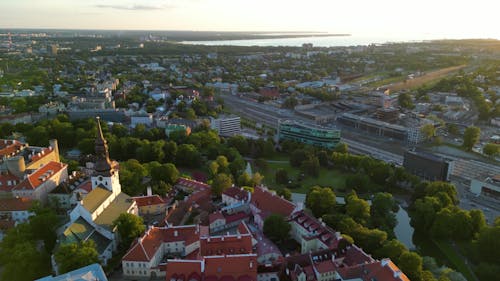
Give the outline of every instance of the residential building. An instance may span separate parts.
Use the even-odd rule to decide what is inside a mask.
[[[239,225],[242,221],[248,222],[250,219],[250,213],[242,211],[234,213],[230,213],[226,211],[218,211],[209,215],[209,227],[210,233],[215,233],[224,231],[235,227]]]
[[[217,133],[221,136],[226,137],[230,137],[236,135],[240,135],[241,133],[241,120],[239,116],[222,116],[216,119],[215,118],[211,118],[211,128],[217,131]]]
[[[50,140],[51,146],[46,148],[38,147],[32,147],[25,143],[22,143],[16,140],[0,140],[0,197],[11,197],[13,196],[26,197],[46,203],[48,193],[53,190],[56,186],[67,178],[67,165],[59,162],[59,154],[57,140]]]
[[[168,207],[168,203],[167,199],[163,198],[158,195],[148,195],[144,196],[133,197],[133,199],[136,203],[139,211],[139,215],[144,216],[164,214],[166,213]]]
[[[22,197],[29,198],[33,200],[37,200],[43,203],[46,203],[48,199],[48,194],[52,191],[61,183],[67,180],[68,176],[67,170],[68,164],[52,161],[37,170],[33,173],[26,176],[27,177],[12,189],[12,195],[16,197]]]
[[[192,270],[199,269],[193,273],[203,276],[207,277],[217,272],[232,276],[232,274],[243,274],[247,272],[238,266],[244,260],[250,270],[250,261],[252,261],[252,272],[257,272],[256,254],[252,254],[253,248],[252,236],[246,224],[242,223],[237,228],[237,233],[219,236],[210,236],[206,227],[198,225],[151,227],[140,237],[133,244],[122,260],[123,274],[130,277],[140,277],[144,278],[164,276],[170,281],[174,275],[178,279],[184,280],[193,274]],[[222,269],[210,268],[221,263],[225,263],[235,267]]]
[[[301,244],[301,252],[304,253],[325,249],[334,249],[338,247],[338,244],[342,237],[340,233],[336,232],[321,221],[301,210],[292,214],[290,217],[291,231],[291,235],[295,240]]]
[[[0,200],[0,220],[6,220],[11,221],[15,223],[22,223],[28,221],[29,217],[35,214],[31,211],[34,201],[28,198],[5,198]]]
[[[279,127],[278,136],[280,141],[286,140],[290,140],[303,143],[310,145],[321,147],[329,149],[333,149],[340,141],[340,130],[335,129],[331,129],[324,127],[316,125],[308,125],[294,121],[288,120],[279,122]]]
[[[139,124],[146,125],[144,126],[151,127],[153,124],[153,115],[149,113],[143,112],[139,112],[135,113],[130,116],[131,122],[131,127],[134,128]]]
[[[208,235],[208,229],[195,225],[189,225],[187,226],[180,226],[150,227],[142,236],[138,238],[123,257],[122,262],[123,274],[126,276],[148,277],[165,276],[164,270],[160,265],[165,262],[165,257],[180,257],[184,258],[198,251],[200,246],[200,235]]]
[[[78,281],[108,281],[108,280],[100,264],[95,263],[72,271],[71,271],[61,275],[55,276],[49,276],[39,279],[34,281],[67,281],[71,280]]]

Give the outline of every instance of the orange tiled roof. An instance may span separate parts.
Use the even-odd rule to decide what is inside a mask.
[[[148,206],[155,205],[166,204],[165,200],[163,199],[158,195],[153,195],[151,196],[147,196],[133,197],[134,201],[136,202],[138,207]]]
[[[6,198],[4,199],[0,199],[0,211],[5,211],[3,212],[12,211],[22,211],[29,210],[33,204],[33,200],[26,198]]]
[[[223,192],[223,194],[229,197],[234,198],[237,200],[241,200],[246,201],[248,198],[248,194],[249,192],[241,188],[235,187],[231,187]]]
[[[338,273],[341,275],[343,279],[348,279],[359,278],[364,281],[378,280],[391,281],[410,281],[408,277],[389,259],[384,259],[381,261],[376,261],[371,263],[363,264],[358,265],[349,267],[339,268]]]
[[[176,184],[190,188],[191,188],[196,191],[197,190],[201,190],[210,189],[210,187],[208,184],[194,180],[189,179],[185,178],[179,178]]]
[[[205,280],[222,280],[221,277],[230,278],[226,280],[253,281],[257,281],[257,256],[254,254],[245,254],[243,255],[237,255],[219,256],[205,257]]]
[[[16,151],[20,149],[24,144],[16,140],[7,140],[3,139],[5,140],[0,140],[0,157],[4,158],[3,157],[8,155],[12,155],[12,153],[16,153]]]
[[[28,177],[15,187],[14,190],[18,190],[35,189],[52,177],[55,174],[59,172],[67,166],[68,164],[51,161],[33,173],[27,176]]]
[[[0,175],[0,191],[9,192],[11,192],[14,188],[21,180],[20,178],[10,173],[8,173]]]
[[[292,214],[296,206],[291,202],[279,196],[274,194],[267,190],[261,187],[255,187],[253,192],[251,196],[251,202],[255,207],[259,209],[265,213],[279,214],[283,216],[287,217]]]
[[[252,253],[252,237],[249,233],[244,235],[232,235],[222,236],[204,237],[200,239],[200,252],[201,256],[224,255],[244,254],[248,254]]]

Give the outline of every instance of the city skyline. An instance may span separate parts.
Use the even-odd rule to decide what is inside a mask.
[[[370,1],[349,1],[343,2],[319,0],[304,1],[270,1],[256,0],[248,4],[242,1],[216,0],[146,0],[142,1],[130,0],[121,1],[111,0],[70,1],[56,0],[44,1],[20,0],[0,3],[0,8],[3,12],[0,22],[0,27],[5,29],[18,28],[87,29],[132,30],[183,30],[206,31],[312,31],[349,34],[356,36],[384,36],[388,38],[426,39],[437,38],[493,38],[500,39],[500,31],[496,30],[495,14],[497,3],[487,0],[479,0],[472,3],[458,3],[451,1],[421,1],[416,5],[411,3],[392,0]]]

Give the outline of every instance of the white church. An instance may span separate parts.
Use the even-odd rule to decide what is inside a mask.
[[[70,221],[65,225],[62,232],[57,239],[59,244],[78,242],[91,240],[94,241],[101,261],[105,265],[112,256],[117,247],[119,238],[116,230],[113,226],[113,221],[118,218],[120,214],[125,213],[138,214],[138,208],[134,200],[126,194],[121,192],[121,187],[119,179],[118,163],[109,159],[107,142],[104,138],[100,124],[99,117],[97,117],[97,137],[95,141],[95,151],[97,158],[94,167],[94,172],[91,177],[92,189],[83,199],[78,195],[78,205],[70,212]],[[54,261],[54,268],[57,268]]]

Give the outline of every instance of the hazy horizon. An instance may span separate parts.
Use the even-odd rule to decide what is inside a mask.
[[[67,0],[50,0],[46,1],[27,0],[1,2],[0,29],[61,29],[94,30],[206,31],[231,32],[287,32],[291,31],[304,32],[308,31],[365,36],[375,36],[419,38],[485,38],[500,39],[500,32],[497,28],[496,12],[499,5],[492,1],[484,0],[462,3],[448,0],[438,1],[425,0],[417,2],[389,0],[367,1],[362,0],[341,2],[329,0],[310,0],[306,2],[295,0],[284,1],[280,0],[272,1],[256,0],[251,2],[232,0],[91,0],[87,1]]]

